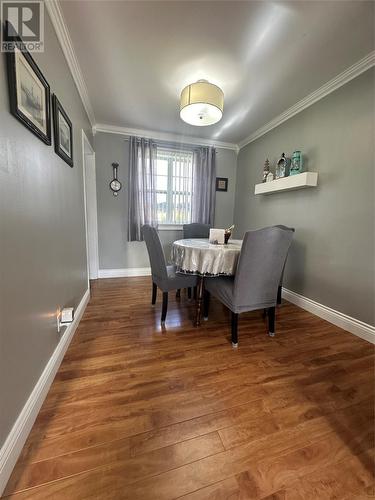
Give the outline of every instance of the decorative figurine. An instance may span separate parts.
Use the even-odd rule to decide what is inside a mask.
[[[263,175],[263,179],[262,181],[263,183],[266,182],[268,173],[269,173],[270,169],[270,164],[268,158],[267,158],[264,165]]]
[[[303,160],[301,152],[297,150],[293,152],[292,157],[290,171],[290,175],[295,175],[303,172]]]
[[[266,180],[266,182],[270,182],[274,180],[274,174],[271,172],[270,171],[267,175]]]
[[[283,178],[289,175],[289,171],[290,159],[285,157],[285,153],[282,153],[281,157],[280,158],[277,163],[276,170],[276,179],[281,178]]]

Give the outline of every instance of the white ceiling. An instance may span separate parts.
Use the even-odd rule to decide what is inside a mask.
[[[87,87],[96,122],[115,126],[153,130],[234,143],[238,143],[279,114],[374,50],[374,3],[358,1],[296,1],[290,2],[236,1],[99,1],[63,0],[60,4]],[[218,124],[198,128],[183,123],[179,117],[179,95],[184,86],[201,78],[206,79],[220,86],[225,94],[224,115]]]

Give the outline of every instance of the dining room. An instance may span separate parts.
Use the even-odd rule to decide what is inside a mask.
[[[0,497],[17,500],[173,500],[317,500],[366,500],[374,497],[375,311],[374,162],[375,2],[360,0],[337,2],[177,1],[32,0],[25,2],[1,2],[2,60],[0,71]]]

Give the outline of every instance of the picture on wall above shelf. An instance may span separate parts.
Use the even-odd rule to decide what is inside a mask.
[[[256,184],[254,192],[255,195],[264,194],[270,194],[283,191],[289,191],[298,189],[302,189],[310,187],[317,187],[318,173],[316,172],[305,172],[299,174],[277,179],[269,182]]]

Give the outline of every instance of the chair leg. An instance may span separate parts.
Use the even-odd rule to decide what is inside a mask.
[[[181,295],[181,291],[179,288],[176,292],[176,299],[180,299]]]
[[[163,292],[162,312],[161,317],[161,324],[163,325],[165,322],[167,313],[168,303],[168,292]]]
[[[280,305],[282,301],[282,287],[280,284],[278,288],[277,299],[277,304]]]
[[[231,312],[231,334],[232,346],[235,348],[239,347],[238,346],[238,331],[237,333],[238,327],[238,313]]]
[[[275,335],[275,307],[272,307],[268,308],[268,318],[269,332],[269,336],[274,337]]]
[[[197,287],[198,286],[194,287],[194,300],[197,300],[197,295],[198,297],[197,291]]]
[[[187,290],[188,295],[188,299],[191,300],[192,294],[192,290],[190,286]]]
[[[209,310],[210,300],[210,294],[206,289],[204,292],[203,312],[203,316],[205,321],[209,320],[208,319]]]
[[[154,282],[152,285],[152,305],[155,305],[157,296],[157,286]]]

